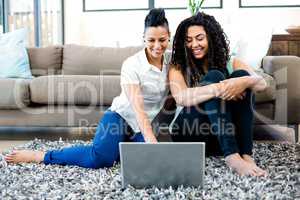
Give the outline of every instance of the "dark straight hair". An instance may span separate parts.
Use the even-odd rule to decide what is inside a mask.
[[[144,23],[144,33],[148,27],[155,27],[162,26],[166,28],[169,32],[169,25],[168,21],[165,16],[165,12],[164,9],[160,8],[154,8],[153,10],[152,8],[146,17]]]

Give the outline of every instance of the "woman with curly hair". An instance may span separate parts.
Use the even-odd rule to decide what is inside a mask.
[[[182,21],[178,27],[174,38],[171,62],[169,73],[170,87],[173,96],[177,104],[175,117],[170,127],[171,135],[174,142],[197,142],[201,141],[206,143],[206,153],[216,155],[223,154],[225,158],[226,164],[240,175],[263,176],[267,174],[264,170],[258,167],[252,157],[253,140],[252,138],[253,106],[254,98],[253,91],[263,91],[266,87],[266,83],[260,76],[256,75],[252,68],[241,61],[229,55],[229,43],[223,30],[214,17],[200,12],[196,15],[188,18]]]

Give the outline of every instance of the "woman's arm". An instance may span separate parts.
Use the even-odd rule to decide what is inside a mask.
[[[137,121],[140,129],[143,135],[146,142],[152,143],[156,143],[158,141],[157,140],[153,132],[151,124],[146,113],[145,112],[144,107],[144,103],[143,98],[139,84],[126,84],[124,85],[123,85],[125,92],[127,96],[136,115]]]
[[[170,89],[173,97],[178,105],[187,106],[197,105],[198,104],[206,101],[212,98],[217,97],[220,95],[220,91],[221,83],[212,84],[204,86],[191,88],[188,88],[181,72],[173,67],[170,67],[169,73]]]
[[[262,91],[266,89],[267,85],[266,81],[260,76],[256,74],[252,67],[249,66],[240,60],[235,58],[233,62],[233,69],[236,70],[242,69],[247,71],[251,76],[245,77],[243,77],[246,88],[249,88],[253,90],[254,91]]]

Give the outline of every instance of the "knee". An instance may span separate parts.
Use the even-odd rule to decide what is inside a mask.
[[[224,74],[221,71],[217,70],[213,69],[215,70],[211,70],[205,75],[204,80],[205,82],[210,83],[217,83],[226,79]]]
[[[241,70],[243,69],[239,70],[233,71],[233,73],[229,76],[233,78],[234,77],[238,77],[249,76],[250,75],[249,72],[248,72],[245,70]]]
[[[253,90],[249,89],[246,89],[245,92],[246,90],[246,95],[244,100],[247,100],[249,103],[250,104],[253,106],[255,105],[255,93],[251,91]]]

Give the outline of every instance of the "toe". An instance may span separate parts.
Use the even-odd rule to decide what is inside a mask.
[[[6,159],[12,159],[14,157],[11,155],[7,155],[3,157]]]
[[[13,159],[9,157],[5,157],[5,161],[10,163],[13,162]]]
[[[263,170],[262,170],[261,174],[263,174],[260,176],[267,177],[268,175],[267,171]]]
[[[257,167],[256,170],[256,172],[259,174],[257,175],[261,177],[262,176],[266,176],[266,171],[262,170],[262,169]]]
[[[264,170],[263,170],[257,166],[256,165],[255,170],[256,172],[260,173],[264,173]]]
[[[251,169],[249,175],[252,176],[258,176],[258,173],[253,169]]]

